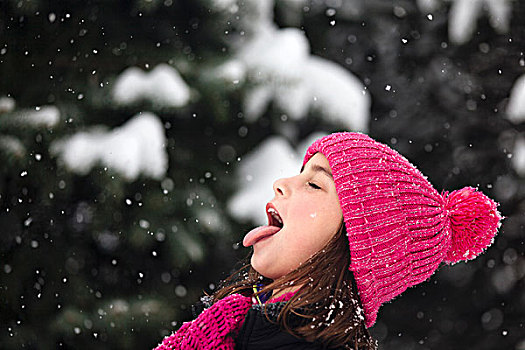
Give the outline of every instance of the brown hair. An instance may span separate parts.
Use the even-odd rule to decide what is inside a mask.
[[[279,313],[276,321],[282,329],[293,335],[311,342],[315,341],[326,345],[330,348],[341,347],[358,350],[365,350],[376,349],[377,345],[366,328],[364,321],[364,316],[356,291],[352,273],[348,268],[350,261],[350,256],[345,229],[343,223],[338,233],[329,241],[325,247],[315,254],[303,264],[289,273],[273,281],[264,277],[247,264],[237,271],[224,281],[224,286],[213,295],[214,302],[233,293],[258,296],[269,293],[286,291],[292,286],[301,286],[289,301],[285,303]],[[252,289],[255,284],[262,284],[262,288],[255,294]],[[266,311],[266,317],[273,322],[269,317]]]

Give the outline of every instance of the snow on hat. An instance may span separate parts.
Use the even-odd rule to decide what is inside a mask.
[[[451,192],[438,193],[421,172],[399,153],[363,134],[346,132],[332,134],[317,140],[307,149],[303,165],[317,152],[322,153],[329,161],[342,210],[349,242],[351,261],[349,268],[353,273],[365,315],[365,327],[371,327],[375,322],[380,306],[396,297],[408,288],[424,281],[432,275],[442,261],[450,264],[474,258],[493,242],[502,218],[496,208],[497,204],[482,193],[470,187]]]

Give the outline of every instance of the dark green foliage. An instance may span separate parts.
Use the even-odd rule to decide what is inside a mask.
[[[333,131],[341,129],[312,112],[307,120],[282,122],[279,111],[271,107],[258,122],[245,123],[241,106],[244,89],[224,86],[204,73],[230,58],[242,25],[206,8],[209,1],[68,1],[10,0],[0,2],[0,92],[0,96],[12,96],[17,105],[14,111],[0,111],[0,342],[5,349],[44,349],[59,348],[135,349],[150,348],[192,316],[189,306],[227,274],[248,252],[236,246],[251,223],[237,223],[226,211],[226,202],[237,188],[233,174],[237,160],[271,134],[283,134],[283,126],[292,124],[299,141],[315,130]],[[511,167],[509,155],[517,134],[524,131],[523,123],[516,126],[505,119],[505,105],[515,79],[524,73],[525,10],[521,1],[514,1],[510,32],[498,35],[484,17],[480,17],[474,37],[465,45],[448,44],[447,24],[450,2],[433,12],[432,21],[411,1],[375,1],[355,1],[357,16],[326,15],[327,5],[320,1],[307,2],[308,8],[290,17],[289,3],[276,2],[276,23],[283,27],[293,25],[305,30],[314,54],[343,65],[363,81],[372,97],[370,135],[397,149],[426,174],[437,189],[451,190],[473,184],[501,203],[500,209],[507,219],[494,245],[476,261],[445,268],[421,286],[412,289],[382,308],[374,331],[384,349],[524,349],[524,305],[525,183]],[[153,111],[164,123],[169,161],[165,182],[142,177],[131,182],[101,165],[82,176],[69,172],[49,149],[54,141],[95,125],[116,128],[141,111]],[[108,94],[112,83],[126,67],[151,68],[162,62],[176,67],[194,92],[190,104],[180,108],[165,108],[146,101],[130,107],[116,106]],[[59,108],[61,121],[52,127],[21,125],[11,122],[20,110],[51,104]],[[203,208],[220,219],[220,225],[210,226],[200,220]],[[495,278],[511,275],[508,289],[494,289]],[[394,6],[405,9],[395,15]],[[238,130],[247,127],[247,136]]]

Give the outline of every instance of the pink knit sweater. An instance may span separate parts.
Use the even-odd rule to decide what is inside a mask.
[[[185,323],[181,327],[177,332],[165,338],[162,342],[155,350],[187,350],[191,349],[208,350],[216,349],[221,350],[233,350],[235,346],[235,338],[241,328],[247,313],[254,303],[253,298],[243,296],[239,294],[233,294],[220,300],[207,309],[202,312],[194,321]],[[269,302],[277,302],[289,300],[293,294],[293,292],[271,300]]]
[[[234,338],[240,329],[247,313],[253,304],[251,298],[243,296],[239,294],[233,294],[217,302],[200,314],[194,321],[185,323],[181,327],[178,331],[170,336],[166,337],[163,341],[155,350],[186,349],[208,349],[233,350],[235,345]]]

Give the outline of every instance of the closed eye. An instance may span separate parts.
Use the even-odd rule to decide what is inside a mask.
[[[316,189],[320,189],[322,188],[314,183],[310,182],[308,182],[308,185],[313,188]]]

